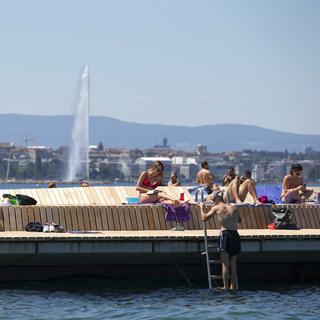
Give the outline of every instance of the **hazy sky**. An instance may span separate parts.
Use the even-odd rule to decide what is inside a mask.
[[[320,134],[320,0],[262,0],[206,1],[168,0],[150,1],[44,0],[0,0],[0,113],[43,114],[71,114],[74,110],[79,75],[85,63],[89,63],[91,76],[91,114],[107,116],[135,122],[192,125],[223,123],[236,123],[249,124],[291,132]]]

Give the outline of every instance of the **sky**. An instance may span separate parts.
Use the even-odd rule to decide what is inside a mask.
[[[86,0],[0,0],[0,114],[11,113],[46,115],[73,114],[75,110],[79,77],[85,64],[90,64],[90,114],[111,117],[126,121],[195,126],[213,124],[232,123],[247,124],[284,131],[298,133],[320,134],[320,0],[231,0],[225,1],[153,0]]]

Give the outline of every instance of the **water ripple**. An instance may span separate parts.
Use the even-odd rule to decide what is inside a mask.
[[[320,301],[320,286],[294,286],[278,288],[272,287],[265,290],[250,289],[232,293],[217,291],[210,291],[206,289],[173,288],[165,289],[132,289],[128,290],[122,289],[108,289],[107,283],[94,281],[75,286],[63,284],[63,288],[58,289],[59,283],[53,285],[43,283],[39,285],[24,285],[19,288],[15,287],[7,288],[0,287],[0,319],[23,319],[28,320],[57,319],[87,319],[91,320],[110,319],[137,319],[141,320],[148,319],[267,319],[319,319]]]

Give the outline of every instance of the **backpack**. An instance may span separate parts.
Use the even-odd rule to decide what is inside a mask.
[[[43,232],[43,225],[41,223],[37,222],[30,222],[25,228],[26,231],[29,232]]]
[[[36,205],[37,203],[37,201],[33,198],[29,196],[20,194],[16,194],[16,197],[20,203],[20,205]]]
[[[271,229],[290,229],[295,230],[299,229],[296,224],[292,222],[293,214],[293,212],[287,207],[283,208],[277,208],[273,209],[272,213],[275,217],[274,222],[270,225],[272,225],[272,228],[268,227]]]

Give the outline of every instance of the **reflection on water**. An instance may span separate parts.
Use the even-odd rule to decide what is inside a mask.
[[[139,282],[113,282],[96,279],[75,279],[71,280],[30,283],[0,284],[0,319],[108,319],[112,318],[125,319],[275,319],[319,319],[320,295],[320,289],[319,285],[298,286],[270,285],[263,284],[245,288],[237,293],[228,293],[217,290],[212,292],[202,287],[192,288],[178,287],[162,289],[153,285]]]

